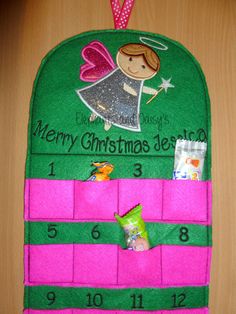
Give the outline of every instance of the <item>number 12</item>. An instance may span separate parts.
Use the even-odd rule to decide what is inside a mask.
[[[173,302],[173,306],[171,307],[175,308],[179,308],[187,306],[184,304],[185,298],[186,300],[186,295],[183,293],[179,294],[178,295],[176,294],[172,295]]]

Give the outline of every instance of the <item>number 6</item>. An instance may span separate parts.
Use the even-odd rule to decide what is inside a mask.
[[[95,225],[92,230],[91,234],[93,239],[97,240],[98,239],[99,239],[101,234],[100,233],[98,229],[97,231],[97,229],[99,225]]]

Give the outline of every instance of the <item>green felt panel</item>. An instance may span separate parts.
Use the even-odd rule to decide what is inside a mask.
[[[108,30],[84,33],[64,41],[50,52],[43,60],[36,78],[31,99],[26,176],[30,178],[66,179],[87,179],[92,171],[90,164],[94,161],[108,161],[114,164],[115,170],[112,174],[112,178],[172,178],[175,142],[177,138],[206,141],[208,142],[208,148],[203,176],[204,181],[211,178],[211,143],[209,98],[204,76],[198,63],[192,55],[180,44],[163,36],[145,32],[126,30]],[[106,46],[114,60],[119,48],[123,45],[129,43],[140,43],[140,35],[159,41],[168,47],[167,51],[157,50],[161,63],[160,71],[151,79],[144,82],[144,86],[157,89],[161,82],[161,78],[167,79],[172,78],[171,83],[176,87],[169,89],[167,93],[161,92],[155,100],[147,105],[146,103],[150,96],[142,92],[140,110],[141,132],[135,132],[114,126],[108,131],[104,131],[103,120],[99,118],[91,124],[88,120],[91,112],[84,104],[74,90],[91,85],[91,83],[80,81],[79,76],[80,67],[85,62],[81,56],[82,48],[93,40],[98,40]],[[55,165],[55,176],[50,176],[49,165],[52,161]],[[142,168],[141,173],[135,172],[135,163],[140,163]]]
[[[126,246],[124,239],[124,235],[123,231],[117,223],[103,222],[71,222],[25,222],[25,244],[68,244],[72,243],[99,244],[117,244],[125,248]],[[146,223],[151,248],[161,244],[196,246],[212,246],[211,231],[211,226],[205,226],[193,224],[176,224],[154,223]]]
[[[105,155],[99,156],[96,155],[92,156],[90,155],[82,157],[83,165],[81,165],[81,156],[76,155],[69,155],[65,154],[64,156],[39,154],[41,155],[31,155],[31,162],[30,177],[35,178],[57,179],[80,180],[87,180],[91,174],[91,170],[94,170],[94,167],[89,167],[94,160],[108,160],[113,164],[115,164],[115,168],[110,176],[113,178],[152,178],[154,174],[154,168],[155,170],[155,178],[163,178],[165,177],[172,178],[173,164],[174,160],[173,156],[169,157],[148,157],[141,156],[143,157],[127,156],[122,158],[118,164],[117,161],[121,157],[117,156],[109,156]],[[53,162],[53,175],[51,175],[52,168],[51,167]],[[89,165],[86,167],[82,166],[84,165]]]
[[[134,310],[168,310],[182,308],[200,308],[208,306],[208,286],[192,287],[158,288],[145,288],[113,289],[91,288],[79,288],[50,286],[25,286],[25,294],[24,307],[34,309],[55,309],[78,308],[96,308],[105,309]]]

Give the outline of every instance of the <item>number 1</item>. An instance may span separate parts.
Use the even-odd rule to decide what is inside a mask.
[[[48,176],[55,176],[54,169],[54,162],[52,162],[49,164],[50,170],[50,174],[49,172]]]

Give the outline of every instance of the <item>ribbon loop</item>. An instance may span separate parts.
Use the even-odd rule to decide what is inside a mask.
[[[121,8],[120,1],[118,0],[110,0],[113,14],[114,21],[114,25],[116,29],[123,29],[127,28],[128,23],[131,13],[134,4],[134,0],[124,0],[122,7]]]

